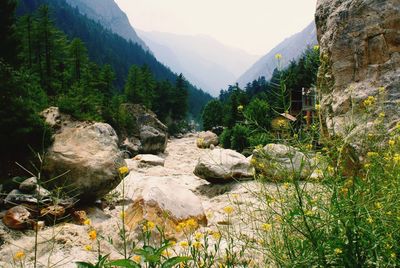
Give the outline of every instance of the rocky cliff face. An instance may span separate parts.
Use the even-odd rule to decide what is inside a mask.
[[[360,115],[365,106],[364,100],[369,96],[374,96],[374,100],[382,104],[375,109],[376,113],[385,112],[385,124],[391,129],[399,119],[400,107],[400,0],[319,0],[317,4],[316,16],[317,34],[323,60],[323,65],[320,69],[320,79],[327,80],[322,89],[322,98],[323,110],[328,116],[328,125],[337,131],[342,132],[345,120],[349,121],[349,117],[353,115],[356,122],[360,122]],[[370,121],[377,119],[372,116]]]
[[[78,8],[80,13],[85,15],[89,18],[94,20],[100,23],[101,25],[124,38],[140,45],[144,50],[148,50],[148,48],[144,42],[139,38],[134,29],[131,25],[126,15],[118,6],[113,0],[66,0],[67,3],[74,7]]]

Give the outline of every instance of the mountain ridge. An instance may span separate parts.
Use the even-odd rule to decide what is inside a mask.
[[[145,50],[149,50],[148,46],[145,43],[137,34],[134,27],[131,24],[127,16],[124,11],[122,11],[114,0],[65,0],[68,4],[79,9],[80,13],[85,15],[89,18],[94,20],[100,23],[104,27],[121,36],[126,39],[138,44]]]
[[[218,95],[220,89],[226,88],[230,84],[235,83],[237,77],[247,69],[260,56],[252,55],[241,49],[228,46],[209,36],[204,34],[188,35],[155,31],[145,31],[137,29],[139,36],[144,40],[151,50],[159,60],[171,68],[174,72],[183,73],[191,81],[198,86],[215,96]],[[182,57],[186,61],[181,61]]]
[[[272,76],[274,69],[277,68],[277,61],[274,56],[279,53],[282,57],[280,61],[280,68],[284,68],[288,66],[291,60],[297,60],[301,55],[308,47],[313,46],[318,44],[316,30],[315,22],[313,20],[306,28],[299,32],[291,36],[286,38],[257,61],[245,72],[240,76],[237,80],[240,86],[244,86],[248,83],[259,78],[260,77],[264,76],[266,80],[269,80]]]

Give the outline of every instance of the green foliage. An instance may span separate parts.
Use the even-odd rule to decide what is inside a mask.
[[[0,4],[0,35],[2,39],[0,43],[0,61],[6,62],[10,64],[16,63],[16,54],[17,56],[16,50],[18,45],[18,41],[15,35],[15,27],[14,23],[15,19],[15,15],[14,12],[17,5],[17,0],[3,0]]]
[[[232,130],[228,128],[225,128],[219,137],[220,143],[224,149],[225,147],[226,149],[231,148],[231,140]]]
[[[7,150],[21,150],[26,151],[27,146],[42,146],[43,138],[46,128],[43,121],[39,116],[39,111],[47,106],[47,99],[46,95],[41,88],[36,77],[30,74],[24,70],[16,71],[4,63],[0,62],[0,127],[1,131],[0,136],[0,146],[2,153],[7,152]]]
[[[202,114],[203,128],[206,130],[212,130],[214,126],[215,127],[222,126],[223,122],[223,104],[218,100],[213,100],[209,102],[208,102],[204,109]]]
[[[274,114],[269,104],[266,100],[263,100],[258,98],[254,98],[249,104],[249,105],[245,107],[244,114],[245,118],[248,120],[249,124],[253,124],[255,129],[257,129],[264,132],[269,130],[270,129],[271,119],[272,119]]]
[[[221,90],[219,97],[219,101],[215,100],[209,102],[203,112],[204,129],[208,130],[217,125],[221,125],[226,128],[220,138],[222,143],[225,148],[233,148],[242,151],[244,145],[253,147],[259,145],[264,145],[275,140],[274,133],[271,126],[271,122],[281,113],[286,112],[290,112],[291,106],[290,100],[292,96],[301,97],[302,88],[309,88],[316,82],[317,76],[317,71],[320,63],[319,58],[319,49],[312,48],[306,50],[297,62],[292,61],[286,70],[275,69],[270,81],[266,81],[264,77],[261,77],[251,83],[247,84],[244,90],[240,89],[237,85],[233,86],[229,86],[227,90]],[[222,123],[220,120],[220,114],[223,114]],[[296,107],[292,108],[297,112]],[[248,135],[245,139],[243,135]]]
[[[231,140],[230,142],[231,148],[239,152],[243,152],[244,150],[250,146],[250,144],[248,138],[250,135],[250,130],[247,126],[240,124],[236,124],[232,129],[230,138]]]
[[[83,85],[76,83],[70,89],[66,94],[61,95],[58,99],[57,104],[60,109],[60,111],[71,115],[75,118],[81,120],[98,121],[102,121],[102,117],[100,112],[102,103],[102,97],[100,93],[89,89],[85,89]]]
[[[19,4],[18,15],[24,15],[31,14],[41,6],[45,4],[49,6],[51,19],[59,29],[60,29],[67,35],[69,39],[79,38],[86,46],[90,60],[101,66],[106,64],[110,65],[113,70],[116,90],[121,92],[126,82],[126,77],[131,67],[134,65],[139,67],[145,75],[144,81],[144,85],[146,92],[143,102],[147,107],[154,108],[148,105],[155,105],[150,100],[157,97],[152,95],[151,91],[156,84],[165,80],[169,81],[170,83],[175,82],[178,76],[166,67],[157,61],[153,54],[144,50],[140,45],[128,41],[116,34],[103,28],[100,24],[80,14],[78,10],[70,6],[63,0],[21,0]],[[184,114],[188,110],[193,119],[200,119],[201,112],[205,104],[211,99],[210,95],[198,89],[189,83],[186,83],[187,89],[188,99],[186,100],[189,104],[184,113],[180,111],[176,114]],[[151,73],[153,79],[147,79],[145,76]],[[64,65],[63,64],[51,64],[56,68]],[[54,71],[55,75],[61,71]],[[28,35],[24,34],[26,40]]]

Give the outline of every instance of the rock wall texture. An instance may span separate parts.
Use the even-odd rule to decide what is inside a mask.
[[[321,54],[323,61],[320,71],[320,79],[330,80],[324,83],[325,87],[321,88],[322,98],[321,103],[324,111],[328,116],[327,125],[338,131],[343,130],[343,126],[350,116],[360,117],[363,106],[363,102],[369,95],[381,100],[382,106],[376,108],[376,113],[385,112],[385,124],[390,128],[394,126],[400,117],[400,0],[318,0],[316,14],[317,35],[321,50]]]

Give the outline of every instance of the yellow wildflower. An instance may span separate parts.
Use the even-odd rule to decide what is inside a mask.
[[[347,187],[343,187],[341,190],[341,193],[346,196],[349,190]]]
[[[237,109],[239,112],[243,111],[244,107],[243,105],[239,105],[237,108]]]
[[[126,215],[125,211],[121,211],[120,214],[120,218],[123,219],[127,216]]]
[[[314,212],[310,210],[307,210],[303,213],[307,216],[313,216],[314,214]]]
[[[395,164],[399,164],[400,162],[400,154],[396,153],[393,157],[393,161]]]
[[[272,229],[272,225],[267,223],[265,223],[262,225],[262,229],[267,232],[271,230]]]
[[[172,247],[176,245],[176,241],[172,240],[170,242],[169,240],[169,245]]]
[[[386,93],[385,92],[385,87],[381,86],[382,87],[378,87],[378,90],[380,94]]]
[[[367,169],[368,169],[372,166],[371,165],[370,163],[366,163],[365,165],[364,163],[364,168]]]
[[[20,251],[16,252],[13,258],[15,259],[13,260],[20,261],[25,258],[25,253],[23,251]]]
[[[260,163],[258,164],[259,168],[263,169],[264,167],[265,169],[265,164],[264,163]]]
[[[185,248],[189,246],[187,245],[189,245],[187,241],[181,241],[179,244],[180,246]]]
[[[374,152],[369,152],[368,151],[367,156],[371,158],[374,157],[378,156],[378,153]]]
[[[177,232],[182,232],[186,226],[186,223],[185,222],[181,222],[175,227],[177,228],[175,228]]]
[[[380,202],[376,202],[378,203],[375,203],[375,207],[378,209],[381,209],[382,208],[382,204]]]
[[[319,111],[321,109],[321,105],[320,104],[316,104],[315,106],[315,110]]]
[[[342,253],[343,252],[342,249],[338,248],[335,248],[334,251],[335,254],[338,255]]]
[[[307,144],[306,147],[307,150],[311,150],[313,147],[313,145],[311,144]]]
[[[194,219],[188,219],[186,222],[186,226],[191,230],[193,230],[197,228],[198,226],[198,224],[196,220]]]
[[[91,225],[91,221],[88,217],[83,223],[85,225]]]
[[[228,215],[232,214],[234,210],[235,209],[231,206],[227,206],[223,208],[224,212]]]
[[[120,175],[124,175],[128,173],[129,173],[129,168],[127,166],[123,166],[119,168],[118,171]]]
[[[313,47],[314,51],[318,51],[320,47],[319,45],[316,45]]]
[[[288,184],[290,183],[285,182],[283,185],[284,189],[288,190],[290,185]]]
[[[143,230],[146,232],[148,231],[152,231],[155,227],[155,223],[151,221],[147,221],[147,223],[143,226]]]
[[[275,57],[278,61],[279,60],[282,58],[282,54],[279,53],[275,55]]]
[[[232,198],[234,199],[238,199],[239,197],[239,195],[237,194],[232,194]]]
[[[202,233],[198,232],[196,232],[194,236],[195,240],[199,241],[199,240],[203,238],[204,236]]]
[[[367,220],[368,223],[371,224],[373,223],[373,221],[372,217],[368,217]]]
[[[388,141],[389,146],[391,146],[391,147],[395,145],[395,140],[391,139]]]
[[[363,103],[365,107],[369,107],[375,104],[376,99],[374,99],[376,98],[372,96],[368,96],[368,98],[363,101]]]
[[[327,169],[328,173],[333,174],[335,170],[334,171],[334,167],[330,166],[328,166]]]
[[[91,251],[92,250],[92,246],[90,245],[85,245],[84,248],[86,251]]]
[[[218,232],[214,232],[213,231],[212,236],[215,240],[219,240],[221,238],[221,234]]]
[[[385,113],[383,112],[382,112],[378,114],[379,119],[380,118],[384,118],[385,117]]]
[[[165,249],[162,253],[163,256],[166,257],[170,257],[171,255],[170,251],[166,250]]]
[[[254,166],[257,164],[257,161],[253,156],[251,160],[250,159],[250,163],[253,167]]]
[[[395,259],[397,257],[396,253],[392,252],[390,255],[391,258]]]
[[[202,245],[199,241],[195,241],[193,244],[193,247],[197,249],[199,249],[203,246]]]
[[[134,262],[139,263],[141,262],[142,257],[138,255],[134,255],[136,256],[132,256],[134,257],[132,258]]]
[[[96,230],[91,230],[88,234],[90,239],[93,240],[95,240],[97,238],[97,234]]]

